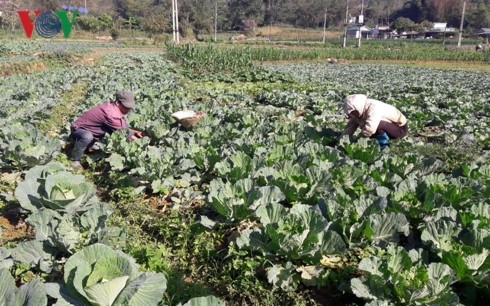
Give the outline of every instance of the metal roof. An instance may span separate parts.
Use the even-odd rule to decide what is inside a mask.
[[[425,33],[449,33],[454,32],[457,30],[454,28],[431,28],[433,29],[426,30]]]
[[[371,32],[372,30],[372,29],[366,26],[362,26],[361,28],[361,32]],[[353,26],[349,28],[348,27],[347,31],[357,31],[359,30],[359,26]]]
[[[475,32],[478,34],[490,35],[490,28],[482,28],[477,31]]]

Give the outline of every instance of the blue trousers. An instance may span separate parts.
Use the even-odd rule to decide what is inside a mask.
[[[73,161],[79,161],[81,158],[86,149],[93,144],[96,140],[91,132],[81,129],[77,129],[79,130],[72,130],[71,137],[73,139],[74,143],[74,147],[71,154],[71,158],[69,158]]]

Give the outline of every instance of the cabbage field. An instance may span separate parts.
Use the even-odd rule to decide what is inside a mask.
[[[490,80],[488,55],[445,50],[452,67],[445,67],[351,61],[347,50],[292,50],[263,46],[256,47],[192,45],[134,49],[117,43],[96,43],[18,40],[0,43],[0,305],[478,305],[490,299]],[[84,171],[73,171],[69,161],[69,126],[82,112],[113,97],[118,88],[135,92],[137,108],[127,117],[131,127],[145,132],[145,137],[129,142],[124,131],[115,132],[101,141],[99,150],[83,155]],[[376,140],[339,136],[347,121],[342,112],[342,99],[356,92],[394,105],[409,118],[409,136],[381,150]],[[170,116],[173,112],[188,109],[207,114],[195,127],[184,128]],[[468,61],[484,69],[458,69]],[[335,65],[328,62],[328,56],[342,56]]]

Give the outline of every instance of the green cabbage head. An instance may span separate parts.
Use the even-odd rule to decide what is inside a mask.
[[[105,245],[98,243],[86,247],[69,258],[64,266],[64,280],[67,287],[52,283],[47,285],[46,290],[50,296],[57,299],[59,304],[66,302],[75,305],[85,305],[114,306],[119,305],[146,306],[157,305],[162,299],[166,288],[167,280],[163,274],[150,272],[140,272],[133,258],[120,251],[116,251]]]

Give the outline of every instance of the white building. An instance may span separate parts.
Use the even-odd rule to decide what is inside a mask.
[[[359,38],[359,26],[353,26],[349,28],[348,27],[346,34],[351,37]],[[373,30],[370,28],[366,26],[362,26],[361,28],[362,38],[368,38],[372,37],[373,33]]]
[[[432,29],[425,31],[425,36],[427,37],[446,36],[451,36],[455,35],[456,31],[456,29],[455,28],[447,27],[447,23],[435,22]]]

